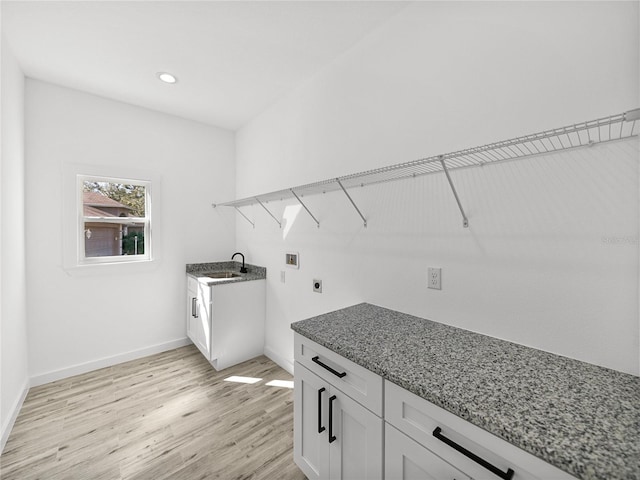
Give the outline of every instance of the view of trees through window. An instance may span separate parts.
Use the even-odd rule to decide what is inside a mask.
[[[105,181],[92,181],[84,180],[83,185],[83,204],[84,226],[85,257],[119,256],[124,255],[145,255],[145,225],[148,220],[146,216],[146,187],[141,185],[134,185]]]
[[[97,192],[130,208],[131,208],[131,216],[136,217],[145,217],[145,204],[146,194],[144,186],[136,185],[128,185],[110,182],[84,181],[83,188],[84,192]]]

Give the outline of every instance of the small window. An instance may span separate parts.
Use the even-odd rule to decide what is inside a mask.
[[[78,264],[91,264],[144,261],[151,261],[151,183],[146,181],[78,175],[77,189],[79,198],[78,255]]]

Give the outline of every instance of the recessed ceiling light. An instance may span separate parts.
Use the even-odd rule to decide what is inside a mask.
[[[165,72],[161,72],[157,73],[157,75],[160,80],[166,83],[173,84],[177,82],[177,77],[169,73]]]

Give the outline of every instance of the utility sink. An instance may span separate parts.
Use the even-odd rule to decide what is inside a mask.
[[[202,276],[203,276],[214,279],[229,279],[241,277],[241,274],[235,272],[227,271],[220,271],[222,272],[217,272],[203,273]]]

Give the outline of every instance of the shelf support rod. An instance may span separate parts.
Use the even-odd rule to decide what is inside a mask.
[[[281,222],[275,217],[257,197],[254,197],[255,199],[262,208],[264,208],[267,213],[278,223],[280,229],[281,228]]]
[[[450,175],[445,163],[443,154],[438,157],[445,173],[449,184],[451,188],[456,201],[463,218],[463,227],[468,229],[469,224],[468,219],[465,213]]]
[[[321,227],[320,226],[319,222],[302,201],[292,188],[289,188],[290,191],[300,204],[307,212],[315,222],[317,224],[317,228]]]
[[[340,181],[339,178],[335,178],[336,181],[343,191],[363,221],[364,222],[364,226],[366,229],[367,225],[367,221],[345,188]]]
[[[255,227],[255,223],[250,220],[237,206],[234,206],[235,210],[251,224],[254,229]]]

